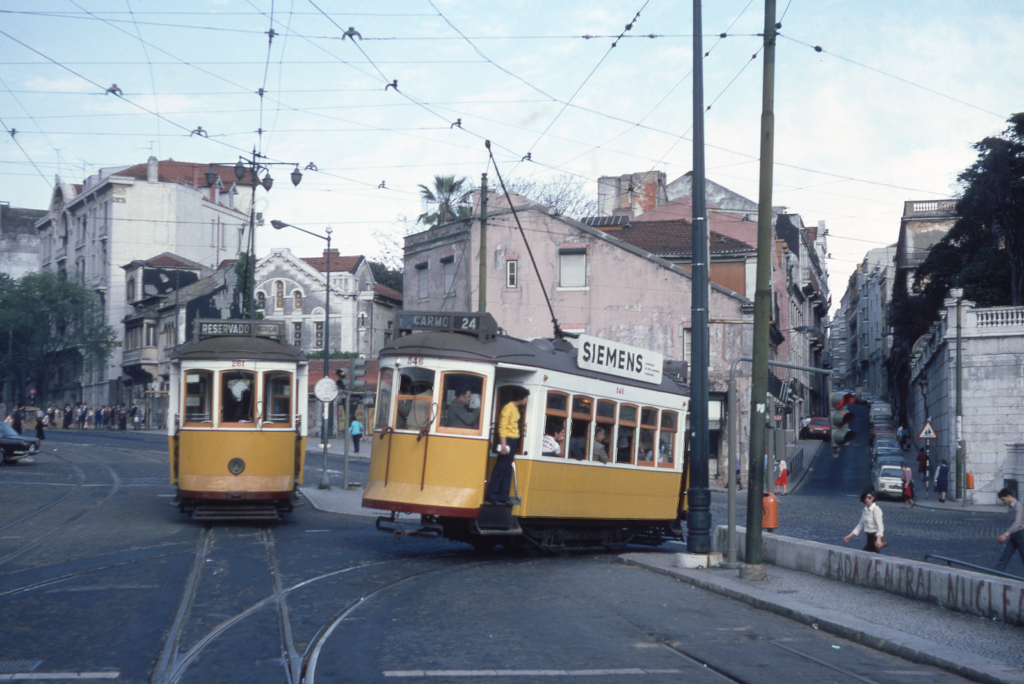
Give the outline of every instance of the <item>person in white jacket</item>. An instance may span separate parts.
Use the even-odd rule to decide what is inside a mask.
[[[867,541],[863,550],[877,553],[885,546],[883,516],[880,507],[876,504],[873,492],[869,490],[862,493],[860,500],[865,504],[860,521],[851,533],[844,537],[844,542],[849,542],[851,538],[857,536],[862,530],[866,532]]]

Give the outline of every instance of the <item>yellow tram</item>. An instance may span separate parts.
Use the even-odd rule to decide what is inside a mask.
[[[276,519],[292,509],[297,486],[302,483],[305,451],[308,378],[307,358],[301,350],[285,342],[286,326],[281,322],[262,320],[195,320],[193,338],[171,353],[169,405],[172,418],[169,422],[170,482],[178,487],[175,502],[195,519]]]
[[[653,544],[680,536],[685,504],[685,431],[690,391],[679,378],[664,372],[659,354],[585,336],[573,343],[563,339],[525,341],[501,334],[489,313],[402,313],[396,317],[398,336],[382,350],[369,478],[363,496],[363,506],[393,512],[378,519],[377,527],[399,534],[431,534],[469,543],[486,550],[501,542],[557,551],[590,548],[617,548],[629,542]],[[497,459],[497,423],[501,408],[510,401],[515,387],[531,392],[519,422],[522,437],[515,457],[509,503],[497,504],[486,501],[487,482]],[[398,513],[420,514],[419,523],[396,517]]]

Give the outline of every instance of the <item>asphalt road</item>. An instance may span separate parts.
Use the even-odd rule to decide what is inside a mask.
[[[612,554],[546,558],[474,553],[469,547],[440,540],[398,539],[375,530],[371,519],[329,514],[304,506],[276,524],[192,522],[168,504],[166,439],[156,434],[52,433],[35,462],[0,468],[0,674],[29,673],[36,680],[63,673],[133,682],[547,682],[575,675],[576,681],[631,682],[775,682],[779,680],[905,682],[909,674],[936,682],[963,681],[958,677],[884,655],[660,575],[624,565]],[[366,462],[353,460],[354,480]],[[814,496],[793,496],[784,501],[812,500]]]

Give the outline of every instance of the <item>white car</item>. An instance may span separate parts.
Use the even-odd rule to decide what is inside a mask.
[[[902,470],[899,466],[886,464],[882,464],[875,472],[872,484],[876,499],[880,499],[884,496],[893,496],[898,498],[902,495],[903,487]]]

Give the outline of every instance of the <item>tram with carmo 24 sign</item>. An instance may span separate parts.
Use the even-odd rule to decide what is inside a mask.
[[[287,328],[284,322],[264,320],[223,320],[201,319],[195,321],[193,338],[172,352],[169,399],[169,440],[171,484],[178,486],[174,503],[195,519],[280,519],[280,513],[292,511],[298,485],[302,483],[305,451],[308,383],[308,364],[304,352],[284,341]]]
[[[573,343],[563,338],[523,340],[501,334],[490,314],[407,312],[396,315],[396,338],[382,349],[369,475],[362,506],[392,512],[378,518],[377,527],[398,535],[432,535],[469,543],[484,551],[499,544],[558,552],[588,549],[617,549],[628,543],[657,544],[680,537],[686,506],[685,436],[690,391],[679,376],[663,372],[662,356],[656,353],[584,335]],[[488,482],[500,451],[497,427],[502,407],[529,390],[519,423],[520,441],[513,463],[510,489],[487,501]]]

